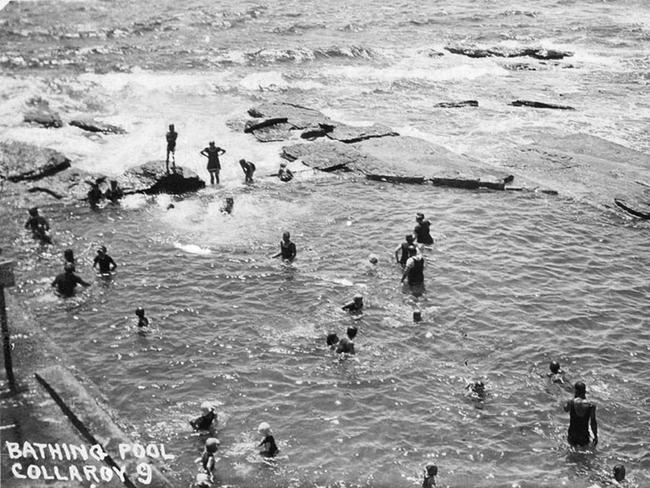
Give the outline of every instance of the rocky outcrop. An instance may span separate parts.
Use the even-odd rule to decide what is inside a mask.
[[[547,103],[543,102],[524,100],[515,100],[508,105],[515,106],[521,106],[535,108],[547,109],[568,110],[575,110],[575,108],[570,106],[560,105]]]
[[[373,138],[398,136],[399,134],[388,127],[380,124],[375,124],[368,127],[359,127],[342,124],[337,124],[325,134],[330,139],[346,143],[354,143]]]
[[[114,134],[125,134],[126,132],[123,128],[102,122],[94,120],[88,119],[76,119],[70,121],[69,125],[75,126],[81,129],[86,131],[95,133]]]
[[[332,123],[330,119],[319,111],[298,105],[287,103],[264,103],[248,110],[248,114],[252,117],[256,118],[275,119],[284,119],[281,123],[289,123],[296,129],[304,129],[318,127],[320,123]]]
[[[444,102],[438,103],[433,105],[433,107],[438,108],[451,108],[474,107],[478,107],[479,105],[478,101],[474,100],[465,100],[467,101],[451,102]]]
[[[28,180],[34,180],[55,174],[65,169],[70,167],[70,160],[64,155],[54,150],[47,148],[43,148],[30,144],[20,142],[10,141],[8,142],[0,142],[0,174],[8,180],[14,182]]]
[[[380,171],[381,167],[381,161],[362,153],[352,145],[346,144],[338,141],[322,140],[311,143],[301,143],[283,147],[281,156],[290,161],[301,160],[305,165],[318,170],[326,172],[341,171],[348,172],[353,171],[364,172],[364,169],[368,169],[372,168],[373,171]]]
[[[294,126],[286,122],[281,122],[274,125],[267,125],[263,127],[249,131],[260,142],[266,142],[281,141],[289,139],[291,136],[291,131],[296,129]]]
[[[501,47],[481,48],[470,46],[448,46],[444,48],[451,53],[467,56],[473,58],[496,57],[512,58],[515,57],[530,57],[542,60],[558,60],[574,55],[569,51],[565,51],[541,48],[521,47],[523,48],[509,48]]]
[[[24,113],[24,121],[28,123],[40,125],[47,128],[59,128],[63,126],[63,122],[58,114],[48,110],[32,110]]]
[[[86,198],[87,194],[91,187],[90,184],[97,181],[101,182],[106,179],[104,176],[87,172],[79,169],[70,168],[51,177],[45,178],[31,185],[27,190],[32,193],[37,192],[45,193],[57,199],[64,200],[68,199],[73,200],[82,200]]]
[[[178,194],[196,191],[205,187],[205,182],[199,178],[197,174],[186,168],[176,166],[176,172],[168,174],[165,168],[165,161],[152,161],[128,170],[117,178],[118,184],[126,194],[133,193],[167,193]]]

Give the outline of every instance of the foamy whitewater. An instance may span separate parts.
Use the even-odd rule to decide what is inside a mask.
[[[209,180],[201,150],[212,140],[227,151],[222,160],[221,185],[185,198],[128,196],[119,207],[94,212],[84,207],[42,206],[55,232],[56,247],[39,248],[22,230],[29,198],[6,203],[0,217],[4,254],[18,260],[16,296],[33,310],[55,343],[65,347],[73,366],[93,380],[141,443],[163,443],[175,457],[163,465],[174,486],[190,486],[205,438],[192,434],[188,423],[205,399],[218,405],[220,447],[216,475],[218,487],[417,487],[428,462],[440,466],[439,487],[610,487],[612,466],[622,462],[628,469],[627,487],[650,487],[649,456],[650,251],[647,226],[585,201],[536,193],[480,192],[392,185],[304,170],[288,186],[266,176],[277,171],[283,142],[260,143],[241,130],[247,109],[262,102],[287,101],[316,109],[352,126],[380,123],[498,166],[511,148],[530,142],[533,135],[586,133],[650,154],[650,5],[646,0],[416,1],[298,1],[268,2],[99,0],[10,2],[0,13],[0,139],[25,141],[57,149],[73,160],[73,167],[113,176],[144,162],[164,159],[166,125],[174,123],[179,134],[176,161]],[[559,405],[572,394],[546,382],[549,360],[559,360],[572,381],[585,380],[589,398],[597,403],[600,441],[596,450],[580,454],[567,449],[568,416]],[[431,218],[436,245],[427,254],[426,293],[417,299],[401,288],[392,250],[412,228],[417,210]],[[22,123],[24,112],[40,98],[67,121],[83,115],[125,128],[125,135],[92,135],[70,125],[50,130]],[[324,346],[327,332],[342,334],[353,321],[339,309],[358,291],[365,296],[367,310],[359,324],[356,358],[340,362]],[[50,285],[66,246],[76,250],[79,274],[94,285],[66,303],[52,297]],[[444,49],[455,45],[516,50],[525,47],[570,51],[573,55],[557,60],[512,57],[469,58]],[[254,448],[260,421],[270,422],[281,452],[276,464],[262,463]],[[98,244],[105,244],[119,267],[113,280],[94,279],[90,265]],[[273,260],[283,230],[289,230],[299,250],[293,267]],[[465,396],[465,380],[481,377],[489,393],[482,409]],[[518,98],[574,106],[576,111],[534,110],[507,105]],[[153,322],[149,334],[139,334],[133,326],[133,309],[142,305]],[[257,185],[244,187],[239,158],[255,161]],[[12,441],[37,435],[40,425],[2,431]],[[480,108],[439,109],[435,103],[478,99]],[[12,478],[3,460],[2,485],[27,487]],[[236,200],[232,216],[219,211],[226,195]],[[415,309],[422,309],[423,323],[411,322]],[[370,252],[380,257],[376,268],[366,262]]]

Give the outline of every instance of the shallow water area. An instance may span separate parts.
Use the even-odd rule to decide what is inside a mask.
[[[54,250],[44,250],[21,238],[25,250],[18,254],[21,299],[36,310],[46,330],[110,399],[112,407],[136,426],[144,442],[163,442],[176,459],[170,462],[171,476],[189,483],[204,438],[191,433],[188,422],[205,399],[216,403],[220,418],[218,480],[232,486],[413,486],[423,464],[434,461],[444,468],[444,482],[454,486],[502,486],[520,482],[533,486],[589,486],[620,460],[635,467],[633,479],[642,487],[647,464],[645,444],[650,428],[644,412],[648,389],[644,376],[648,360],[648,270],[647,226],[555,197],[506,193],[449,191],[428,187],[390,186],[345,178],[329,177],[295,185],[261,185],[236,192],[233,215],[219,213],[220,193],[211,189],[175,203],[173,210],[152,201],[137,209],[44,209],[56,231]],[[564,442],[568,420],[559,403],[571,395],[543,379],[550,359],[558,359],[571,378],[586,381],[590,398],[599,403],[600,443],[596,453],[570,455]],[[426,292],[417,299],[399,285],[400,272],[391,252],[410,227],[417,209],[434,221],[435,246],[427,251]],[[357,356],[341,361],[324,347],[326,333],[336,330],[340,337],[353,321],[339,307],[359,290],[367,302],[357,341]],[[71,300],[50,299],[49,281],[60,266],[56,255],[69,246],[77,251],[79,273],[94,285]],[[272,466],[260,462],[254,450],[257,423],[270,422],[282,453]],[[98,244],[104,243],[120,267],[112,278],[92,277],[90,263]],[[289,267],[271,258],[285,228],[298,246],[298,259]],[[488,396],[480,405],[465,396],[465,381],[477,377],[486,381]],[[134,326],[133,309],[144,306],[153,324],[145,334]],[[412,323],[412,312],[422,309],[423,323]],[[20,223],[3,217],[2,225],[15,230]],[[370,252],[380,257],[376,267],[366,262]]]

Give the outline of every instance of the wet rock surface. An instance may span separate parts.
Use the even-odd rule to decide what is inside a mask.
[[[570,106],[554,104],[543,102],[534,101],[526,100],[516,100],[508,104],[512,106],[523,107],[537,108],[544,109],[569,110],[575,110],[575,108]]]
[[[197,174],[190,170],[177,165],[175,173],[166,173],[165,161],[152,161],[128,170],[117,178],[118,184],[126,194],[133,193],[167,193],[178,194],[196,191],[205,187],[205,182],[199,178]]]
[[[46,110],[30,110],[24,114],[24,122],[32,124],[40,125],[46,128],[59,128],[63,126],[63,123],[59,115],[53,112]]]
[[[533,47],[510,48],[498,47],[483,48],[471,46],[448,46],[444,48],[451,53],[467,56],[473,58],[496,57],[512,58],[515,57],[529,57],[541,60],[559,60],[573,55],[571,51],[566,51]]]
[[[346,143],[353,143],[372,138],[389,137],[398,136],[399,134],[391,129],[392,128],[379,124],[375,124],[368,127],[357,127],[344,124],[336,124],[332,129],[326,133],[326,136],[331,139]]]
[[[334,122],[319,111],[298,105],[287,103],[264,103],[249,109],[248,114],[252,117],[256,118],[275,119],[286,119],[278,121],[288,123],[297,129],[304,129],[318,127],[320,123],[330,124]]]
[[[74,126],[86,131],[95,133],[112,134],[124,134],[127,132],[123,128],[102,122],[91,119],[75,119],[70,121],[70,125]]]
[[[441,102],[433,105],[433,107],[438,108],[451,108],[474,107],[479,107],[479,102],[475,100],[464,100],[466,101],[450,102]]]
[[[28,180],[34,180],[55,174],[65,169],[70,167],[70,159],[57,151],[47,148],[42,148],[31,144],[14,141],[0,142],[0,174],[6,179],[13,182]]]

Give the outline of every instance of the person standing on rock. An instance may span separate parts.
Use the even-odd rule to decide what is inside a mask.
[[[432,245],[434,241],[430,233],[430,229],[431,223],[429,220],[425,220],[424,214],[420,212],[416,214],[416,225],[413,232],[417,243],[428,245]]]
[[[39,239],[39,240],[48,244],[52,244],[51,238],[48,234],[50,227],[46,219],[40,215],[37,207],[33,207],[29,209],[30,218],[26,222],[24,227],[30,229],[34,238]]]
[[[215,146],[215,141],[210,141],[208,147],[204,148],[200,153],[202,155],[208,158],[207,168],[210,174],[210,183],[211,185],[215,184],[216,179],[216,184],[220,184],[219,177],[219,173],[221,168],[219,158],[219,156],[227,152],[223,149]]]
[[[245,183],[253,183],[253,175],[256,169],[255,164],[251,162],[241,158],[239,162],[245,176]]]
[[[176,143],[178,134],[175,130],[174,124],[169,124],[169,130],[166,135],[167,146],[166,155],[166,170],[168,174],[170,173],[169,168],[170,154],[172,157],[172,169],[175,173],[176,169],[175,164],[175,155]]]
[[[586,387],[583,382],[579,381],[574,384],[574,398],[566,402],[564,406],[564,411],[570,413],[570,420],[567,437],[569,444],[573,447],[588,447],[590,442],[589,426],[593,434],[593,446],[596,446],[598,442],[598,429],[596,417],[596,404],[586,400]]]

